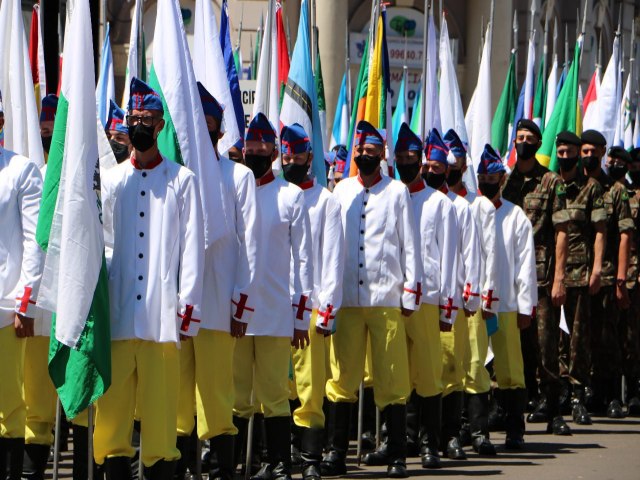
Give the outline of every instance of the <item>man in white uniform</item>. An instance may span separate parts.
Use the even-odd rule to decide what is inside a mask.
[[[0,460],[0,479],[21,480],[26,416],[25,396],[23,391],[26,338],[34,335],[35,304],[43,265],[43,254],[35,239],[35,233],[42,190],[42,176],[36,164],[24,157],[0,147],[0,266],[0,363]],[[4,128],[4,117],[0,117],[0,129]]]
[[[253,308],[253,315],[244,336],[237,340],[234,358],[234,381],[236,393],[234,412],[236,423],[246,424],[258,405],[262,405],[267,444],[268,460],[253,478],[263,480],[286,480],[291,478],[290,437],[289,375],[291,347],[303,348],[309,344],[308,330],[312,308],[311,297],[313,286],[311,231],[302,189],[274,175],[271,166],[278,154],[276,146],[276,133],[264,114],[258,113],[250,124],[246,134],[244,157],[245,163],[252,171],[256,182],[259,225],[259,245],[262,252],[258,274],[256,297],[252,304],[242,300],[234,312],[237,317],[243,309]],[[293,286],[290,292],[290,279]]]
[[[133,78],[131,84],[127,120],[133,151],[129,161],[120,164],[104,173],[102,185],[103,211],[107,263],[109,274],[112,350],[112,386],[97,403],[94,452],[98,464],[105,464],[107,479],[130,478],[133,449],[131,445],[134,411],[139,412],[141,423],[141,460],[145,467],[145,476],[151,479],[171,479],[179,453],[176,447],[176,429],[179,377],[179,344],[181,337],[195,335],[198,328],[204,266],[204,239],[201,207],[196,178],[189,170],[162,156],[158,150],[157,137],[164,125],[162,100],[145,82]]]
[[[314,288],[312,298],[312,313],[309,328],[310,345],[304,349],[292,349],[293,370],[296,395],[301,405],[293,412],[294,425],[301,430],[302,479],[319,479],[324,437],[325,416],[322,408],[325,391],[326,376],[326,363],[325,338],[335,331],[335,318],[342,301],[342,281],[344,265],[344,241],[340,205],[327,189],[320,185],[309,173],[314,158],[309,137],[300,124],[282,127],[281,136],[281,148],[284,178],[302,189],[310,220],[313,255]]]
[[[357,401],[357,390],[363,379],[368,336],[370,338],[375,402],[386,418],[388,437],[388,477],[406,478],[406,402],[410,392],[409,371],[404,317],[408,317],[420,306],[422,292],[415,222],[408,190],[402,183],[381,175],[381,163],[384,150],[384,141],[381,134],[368,122],[362,121],[358,123],[353,158],[359,170],[359,175],[342,179],[333,192],[341,205],[346,247],[346,258],[343,289],[343,305],[338,319],[339,329],[333,337],[332,377],[327,383],[330,416],[328,423],[329,450],[321,465],[323,475],[343,475],[346,471],[345,459],[347,454],[351,405]]]

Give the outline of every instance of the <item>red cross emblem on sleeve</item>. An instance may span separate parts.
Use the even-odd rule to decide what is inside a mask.
[[[241,292],[239,302],[231,301],[236,306],[236,310],[234,314],[234,317],[241,320],[245,310],[248,311],[253,312],[256,310],[247,306],[248,295]]]
[[[178,314],[178,317],[182,318],[182,321],[180,329],[181,331],[186,332],[189,330],[189,326],[191,322],[200,323],[200,320],[193,318],[192,319],[193,307],[194,306],[188,305],[185,308],[185,314]]]
[[[318,312],[318,316],[322,318],[322,325],[326,327],[328,324],[329,320],[333,320],[335,317],[335,315],[332,315],[333,309],[333,305],[329,304],[324,312]]]
[[[476,297],[481,296],[477,293],[472,292],[470,283],[467,283],[464,290],[463,295],[463,299],[466,303],[467,302],[469,301],[470,297]]]
[[[311,312],[313,310],[311,309],[306,307],[306,304],[308,300],[308,297],[304,295],[300,295],[300,300],[298,304],[293,304],[294,307],[297,307],[296,314],[296,319],[299,320],[304,320],[304,312],[307,311]]]
[[[31,300],[32,287],[25,287],[23,296],[20,298],[15,299],[20,301],[19,313],[23,314],[27,312],[28,306],[30,304],[35,304],[37,303]]]
[[[413,290],[408,288],[404,288],[404,291],[413,294],[415,294],[416,298],[415,303],[416,305],[420,305],[420,302],[422,294],[423,293],[421,289],[421,282],[417,282],[417,285],[416,290]]]
[[[450,319],[451,315],[454,310],[458,310],[458,307],[453,306],[453,299],[449,297],[446,305],[440,305],[440,309],[444,311],[445,311],[445,318]]]
[[[493,290],[488,290],[488,295],[484,295],[482,296],[482,300],[486,301],[486,309],[491,309],[492,303],[495,301],[499,301],[499,298],[495,297],[493,297]]]

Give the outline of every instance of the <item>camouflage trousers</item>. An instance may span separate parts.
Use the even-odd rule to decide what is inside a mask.
[[[592,379],[591,383],[597,398],[601,398],[608,402],[619,398],[621,390],[622,362],[622,346],[619,333],[620,313],[616,303],[615,286],[604,286],[597,294],[591,297],[591,322],[592,328],[591,332],[592,362]]]
[[[640,365],[640,285],[636,285],[633,289],[629,290],[629,295],[631,303],[630,308],[621,312],[618,332],[620,339],[620,343],[623,347],[622,354],[622,370],[627,381],[628,397],[639,395]]]
[[[560,378],[559,353],[560,331],[559,327],[560,315],[560,309],[553,307],[552,303],[550,287],[538,287],[538,304],[536,312],[537,332],[538,341],[537,346],[539,361],[538,367],[540,379],[540,389],[547,397],[559,395],[561,383]]]
[[[589,386],[591,362],[591,330],[590,297],[588,293],[588,287],[568,287],[564,309],[567,324],[571,335],[561,332],[560,349],[560,371],[562,377],[569,377],[572,382]]]

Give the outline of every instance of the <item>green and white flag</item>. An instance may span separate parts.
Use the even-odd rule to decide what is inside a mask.
[[[111,367],[108,280],[104,255],[104,242],[101,213],[98,139],[96,125],[96,110],[95,81],[87,72],[94,72],[94,63],[89,0],[76,0],[65,37],[64,64],[61,90],[46,174],[36,236],[38,242],[47,253],[38,301],[38,306],[54,312],[49,353],[49,372],[67,416],[73,418],[101,396],[109,388],[111,381]]]

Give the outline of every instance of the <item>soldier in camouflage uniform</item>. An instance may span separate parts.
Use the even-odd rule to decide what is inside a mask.
[[[623,370],[627,385],[627,414],[633,416],[640,416],[640,147],[631,151],[631,161],[628,166],[628,175],[631,181],[626,183],[629,194],[629,202],[632,216],[635,226],[635,235],[632,243],[627,281],[627,288],[630,300],[630,308],[624,311],[621,316],[619,333],[622,337],[623,351]]]
[[[592,422],[584,404],[585,386],[589,384],[591,362],[590,347],[590,295],[595,295],[600,289],[605,238],[606,212],[604,208],[603,188],[596,180],[585,176],[578,169],[579,151],[582,141],[572,132],[561,132],[556,139],[557,158],[566,192],[566,205],[569,218],[568,231],[568,249],[565,275],[566,299],[564,305],[565,316],[571,335],[569,345],[561,353],[561,358],[568,367],[568,374],[575,384],[572,415],[576,424],[587,425]]]
[[[537,125],[530,120],[522,119],[517,124],[515,143],[517,162],[503,189],[503,197],[522,208],[532,224],[535,244],[538,291],[538,306],[532,325],[521,331],[523,355],[529,357],[535,381],[535,369],[539,364],[540,386],[545,399],[537,406],[535,414],[548,424],[547,430],[557,435],[570,435],[570,429],[560,414],[559,401],[561,381],[559,371],[559,309],[566,297],[564,281],[567,252],[567,227],[569,219],[566,207],[566,194],[564,185],[559,175],[550,171],[536,160],[535,154],[541,144],[541,133]],[[537,363],[535,354],[538,350],[541,355]],[[525,348],[525,342],[529,342],[529,348]]]
[[[604,201],[607,214],[606,243],[602,268],[602,288],[591,300],[592,326],[592,382],[593,395],[591,404],[594,412],[603,413],[606,406],[606,413],[609,418],[622,418],[624,415],[621,402],[621,386],[622,366],[621,347],[618,342],[619,312],[629,307],[629,299],[626,284],[631,237],[634,229],[628,199],[628,193],[624,184],[601,171],[601,161],[606,151],[606,141],[600,132],[593,130],[586,130],[582,136],[581,156],[586,175],[597,180],[604,189]],[[609,151],[609,160],[623,158],[620,162],[623,168],[630,159],[628,152],[618,146]],[[622,172],[612,163],[612,168],[608,170],[612,176],[623,178],[626,171]]]

